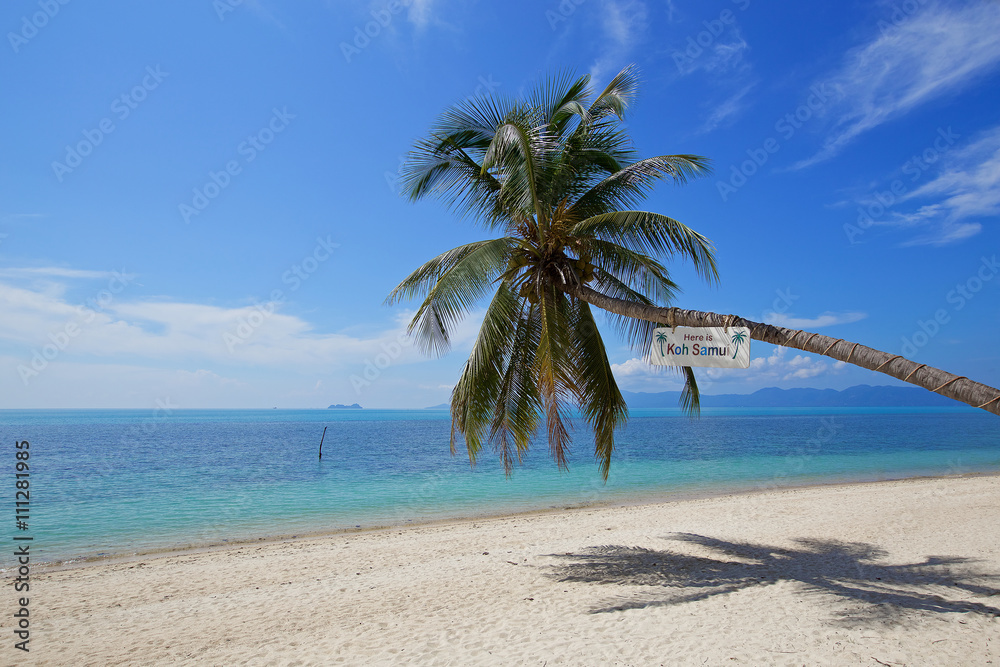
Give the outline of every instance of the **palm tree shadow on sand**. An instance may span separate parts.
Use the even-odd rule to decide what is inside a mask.
[[[835,606],[833,622],[848,625],[875,623],[898,624],[911,614],[956,612],[1000,616],[1000,588],[1000,575],[976,570],[972,558],[927,556],[923,562],[893,565],[880,562],[888,553],[870,544],[811,539],[796,539],[799,548],[783,548],[744,542],[730,542],[693,534],[676,534],[672,539],[699,545],[725,558],[689,555],[660,550],[614,545],[592,547],[583,552],[550,555],[570,562],[554,566],[551,576],[561,581],[649,587],[651,591],[609,600],[591,609],[591,614],[689,603],[743,590],[785,582],[797,582],[805,594],[826,595]],[[963,598],[993,596],[992,605]]]

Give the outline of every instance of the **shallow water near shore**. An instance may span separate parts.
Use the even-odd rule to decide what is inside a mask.
[[[593,442],[584,423],[577,421],[569,471],[559,471],[548,457],[546,443],[538,442],[510,479],[488,451],[472,469],[464,452],[449,455],[449,413],[439,410],[172,410],[168,413],[134,410],[0,410],[0,432],[8,446],[13,480],[13,441],[30,440],[31,528],[34,555],[47,562],[213,544],[272,536],[323,532],[606,503],[624,503],[785,486],[1000,471],[1000,443],[995,416],[970,409],[707,409],[700,420],[690,420],[675,410],[633,410],[627,427],[620,432],[609,479],[605,485],[593,460]],[[323,460],[317,458],[324,426]]]

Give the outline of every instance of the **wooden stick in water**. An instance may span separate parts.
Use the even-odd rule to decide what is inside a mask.
[[[319,448],[319,460],[323,459],[322,458],[322,448],[323,442],[325,438],[325,434],[328,427],[325,426],[324,429],[321,439],[320,445]]]

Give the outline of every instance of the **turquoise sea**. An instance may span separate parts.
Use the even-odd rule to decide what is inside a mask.
[[[449,413],[442,410],[175,410],[0,410],[0,424],[5,462],[0,459],[0,486],[9,490],[7,533],[33,536],[32,553],[49,562],[285,536],[606,503],[630,503],[783,486],[1000,471],[1000,422],[996,416],[972,409],[708,409],[695,421],[674,410],[633,410],[627,427],[620,433],[608,483],[601,480],[585,424],[577,421],[569,471],[559,471],[548,456],[546,443],[539,441],[510,479],[490,454],[471,469],[465,451],[449,455]],[[30,441],[30,515],[27,532],[18,533],[14,522],[15,441]],[[317,452],[323,428],[328,426],[320,462]]]

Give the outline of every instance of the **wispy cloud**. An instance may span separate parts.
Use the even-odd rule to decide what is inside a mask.
[[[22,268],[8,268],[0,269],[0,277],[9,278],[54,278],[77,279],[105,279],[113,277],[113,273],[108,271],[100,271],[84,270],[56,267],[26,267]]]
[[[744,99],[757,83],[752,81],[727,99],[714,107],[705,122],[699,130],[699,133],[707,133],[728,122],[739,114],[745,106]]]
[[[407,16],[408,20],[414,24],[418,29],[422,29],[428,25],[432,18],[432,7],[435,0],[412,0]]]
[[[601,85],[606,82],[605,78],[615,73],[626,64],[631,52],[642,40],[646,29],[648,13],[646,4],[640,0],[601,0],[600,11],[600,22],[603,35],[602,51],[590,68],[591,79]]]
[[[842,324],[857,322],[867,317],[867,313],[857,312],[836,313],[826,312],[814,318],[798,318],[785,314],[773,312],[765,313],[765,322],[777,326],[794,329],[810,329],[827,327]]]
[[[982,229],[982,225],[978,223],[950,223],[946,222],[932,233],[921,235],[900,244],[905,247],[925,245],[941,246],[959,242],[977,235]]]
[[[277,17],[261,0],[245,0],[245,6],[259,19],[270,24],[288,36],[290,36],[288,29]]]
[[[947,154],[940,154],[931,164],[921,163],[926,172],[918,172],[912,160],[902,172],[908,179],[897,179],[896,184],[905,189],[908,183],[925,174],[931,179],[916,189],[904,193],[887,205],[885,191],[856,201],[864,211],[886,211],[882,216],[869,216],[868,225],[900,229],[919,234],[903,242],[902,246],[933,245],[940,246],[965,240],[979,233],[983,227],[981,219],[1000,216],[1000,125],[978,134],[966,146],[952,149]],[[917,208],[906,209],[907,203]]]
[[[745,57],[750,48],[738,25],[731,17],[733,11],[726,9],[721,16],[730,16],[727,20],[713,19],[720,31],[709,31],[705,21],[689,27],[691,32],[675,40],[671,58],[679,76],[685,77],[697,74],[702,75],[711,86],[719,91],[718,95],[712,95],[703,105],[707,110],[707,119],[696,134],[707,133],[730,121],[743,111],[748,93],[754,88],[757,82],[749,62]]]
[[[996,2],[983,0],[969,3],[933,4],[886,30],[872,41],[849,52],[841,68],[822,83],[837,89],[841,102],[834,108],[838,114],[830,135],[819,152],[792,167],[803,168],[831,158],[860,135],[945,94],[958,92],[1000,64],[1000,13]]]
[[[983,226],[978,222],[968,222],[969,218],[995,217],[1000,214],[1000,125],[985,132],[967,146],[949,155],[941,172],[931,181],[903,197],[902,201],[938,198],[936,202],[922,206],[916,212],[896,214],[892,220],[901,225],[932,225],[931,232],[909,241],[904,245],[942,245],[962,240],[978,233]]]
[[[699,71],[703,71],[715,74],[723,74],[747,70],[748,66],[744,60],[744,56],[749,49],[749,45],[743,37],[738,26],[734,25],[727,28],[724,37],[718,38],[695,57],[691,57],[685,52],[683,43],[675,54],[674,60],[680,74],[686,76]]]
[[[679,13],[676,7],[674,0],[665,0],[665,5],[667,13],[667,18],[668,22],[673,22]]]

